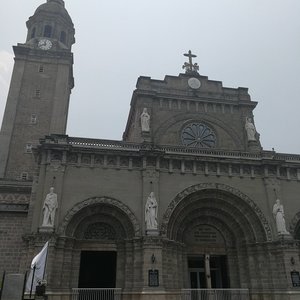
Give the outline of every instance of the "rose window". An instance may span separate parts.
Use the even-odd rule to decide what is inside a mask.
[[[216,136],[212,129],[210,128],[206,125],[202,123],[194,123],[187,125],[182,131],[181,136],[182,142],[185,146],[189,147],[198,148],[212,148],[216,146]]]

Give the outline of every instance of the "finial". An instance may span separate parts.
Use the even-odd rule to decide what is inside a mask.
[[[188,53],[182,54],[185,56],[189,58],[189,63],[185,62],[182,68],[186,70],[185,71],[187,74],[192,73],[198,73],[199,67],[197,63],[194,63],[193,65],[192,58],[198,57],[196,55],[192,54],[191,50],[189,50]]]

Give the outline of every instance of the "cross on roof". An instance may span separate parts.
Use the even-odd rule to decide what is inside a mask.
[[[189,63],[185,62],[182,68],[186,70],[186,73],[198,73],[199,67],[197,63],[195,63],[193,64],[192,58],[198,57],[196,55],[192,54],[191,50],[189,50],[188,53],[182,54],[185,56],[189,58]]]

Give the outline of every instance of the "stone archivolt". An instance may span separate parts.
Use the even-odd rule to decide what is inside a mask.
[[[295,239],[299,239],[300,237],[300,211],[296,213],[292,220],[291,220],[289,229],[290,233],[294,236]]]
[[[161,228],[162,234],[172,239],[180,238],[182,230],[188,219],[199,218],[203,215],[215,217],[220,220],[225,224],[230,224],[231,232],[235,231],[235,236],[247,237],[247,242],[260,242],[272,240],[272,232],[269,224],[263,213],[254,201],[240,191],[232,187],[223,184],[211,183],[203,183],[189,187],[177,195],[173,201],[169,205],[163,217]]]
[[[119,221],[114,223],[121,224],[125,231],[127,235],[132,237],[137,236],[141,234],[141,230],[140,225],[136,217],[133,213],[125,204],[118,200],[112,198],[102,197],[93,197],[78,203],[74,207],[68,211],[58,229],[58,235],[69,235],[74,236],[75,234],[74,230],[79,226],[81,222],[86,219],[90,219],[91,216],[95,216],[99,215],[103,216],[110,216],[114,219]],[[111,223],[110,225],[114,227]]]

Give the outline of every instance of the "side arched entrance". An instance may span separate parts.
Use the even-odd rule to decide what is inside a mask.
[[[140,234],[140,229],[138,221],[130,209],[121,202],[117,200],[103,197],[104,198],[93,198],[83,201],[72,208],[66,215],[58,230],[59,237],[57,238],[55,255],[52,266],[52,276],[51,280],[53,288],[61,289],[66,288],[69,290],[74,287],[87,288],[113,288],[118,287],[125,288],[132,283],[127,281],[129,276],[133,273],[132,269],[134,264],[133,259],[134,246],[133,241],[135,236]]]
[[[170,204],[164,216],[162,227],[162,234],[171,241],[175,241],[183,247],[176,253],[180,258],[177,263],[178,274],[183,274],[177,278],[183,288],[262,288],[261,282],[272,287],[272,279],[267,277],[270,272],[262,267],[268,268],[269,255],[267,249],[262,246],[272,239],[271,230],[263,214],[254,202],[240,191],[224,185],[216,184],[203,184],[190,187],[178,195]],[[166,263],[163,269],[173,268]]]

